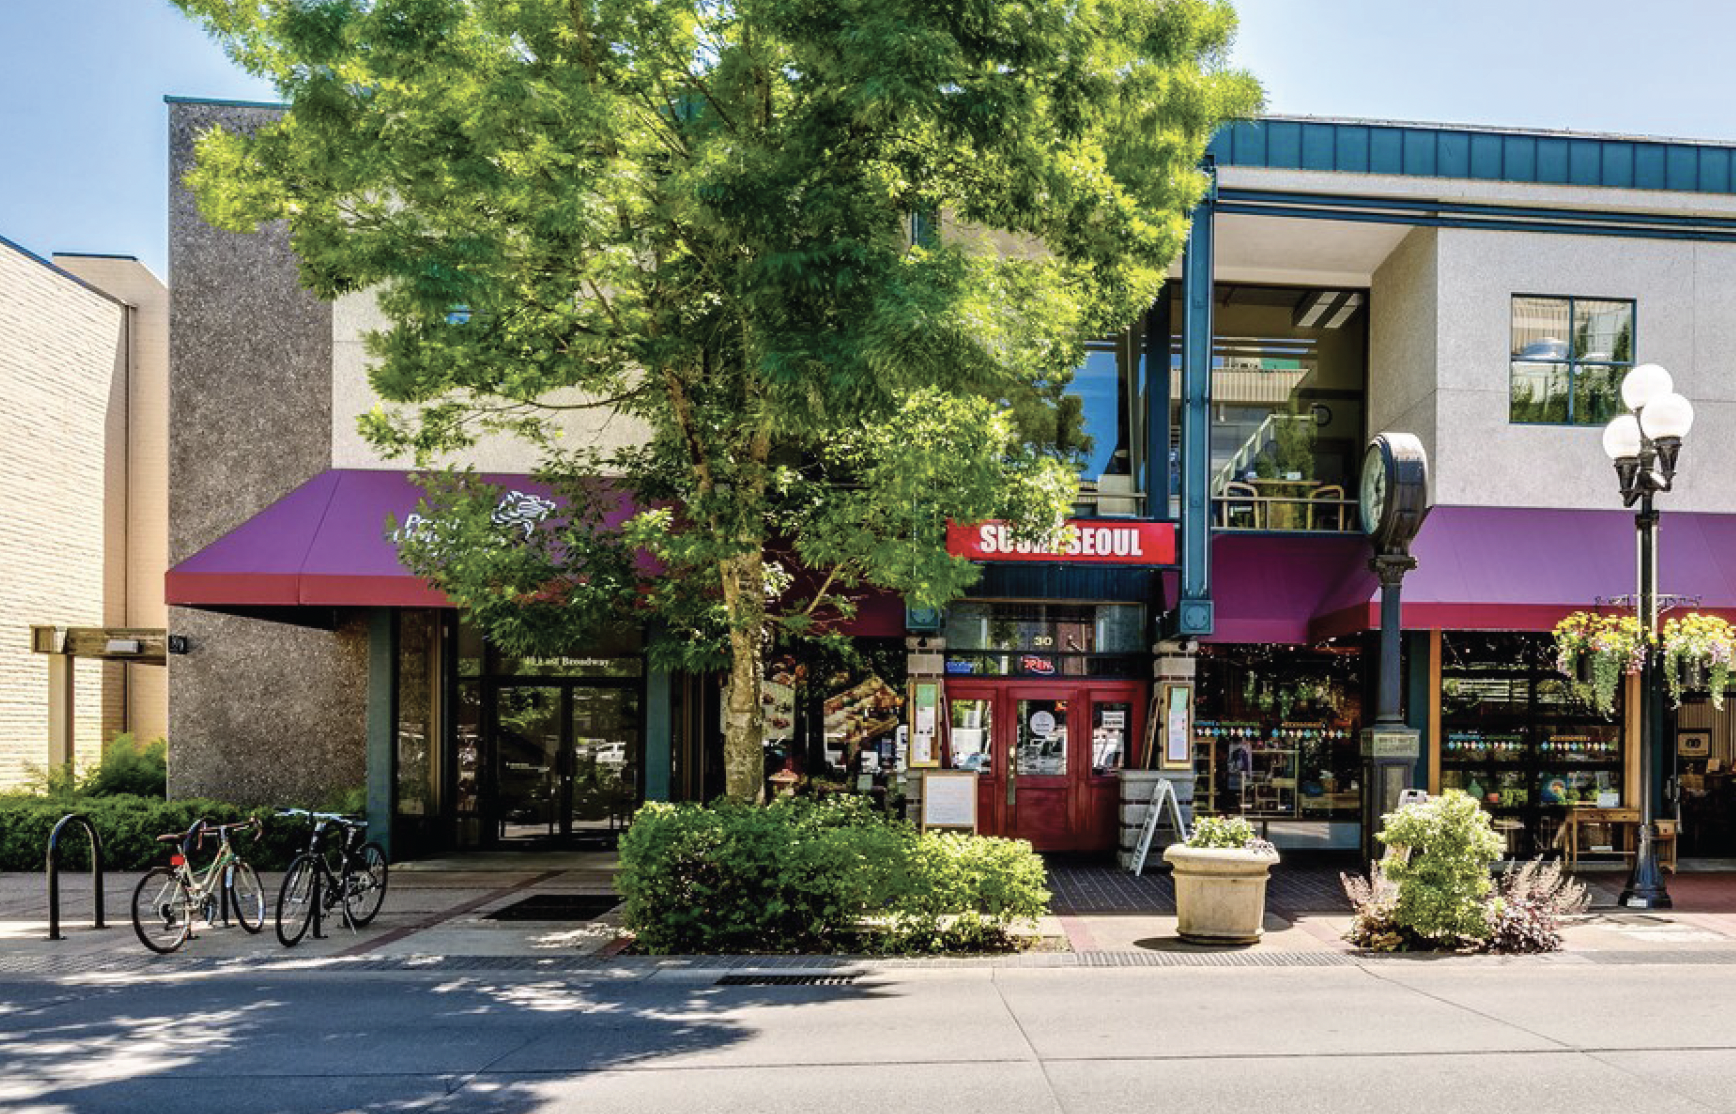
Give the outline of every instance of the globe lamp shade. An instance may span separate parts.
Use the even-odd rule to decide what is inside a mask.
[[[1605,428],[1602,438],[1604,451],[1613,460],[1635,459],[1639,456],[1642,442],[1639,420],[1632,413],[1616,416]]]
[[[1650,404],[1652,400],[1673,391],[1673,381],[1668,371],[1656,364],[1645,364],[1633,368],[1624,378],[1621,385],[1621,392],[1624,404],[1631,410],[1638,410]]]
[[[1654,440],[1670,438],[1680,439],[1686,436],[1693,424],[1694,414],[1692,405],[1685,397],[1672,391],[1657,397],[1645,405],[1640,419],[1645,435]]]

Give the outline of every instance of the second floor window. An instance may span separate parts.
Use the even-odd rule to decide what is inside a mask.
[[[1632,300],[1515,295],[1512,300],[1510,367],[1510,421],[1514,423],[1602,426],[1621,411],[1620,382],[1633,365],[1635,304]]]

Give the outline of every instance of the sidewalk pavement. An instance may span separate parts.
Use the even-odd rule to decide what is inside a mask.
[[[613,853],[579,852],[538,856],[474,856],[394,865],[383,910],[372,924],[357,931],[330,920],[324,940],[310,937],[289,951],[278,945],[271,923],[280,875],[266,874],[267,924],[258,936],[234,927],[203,928],[172,957],[148,954],[132,932],[129,910],[137,873],[112,873],[104,880],[106,930],[91,928],[92,898],[88,873],[61,874],[61,941],[47,940],[46,876],[32,873],[0,873],[0,972],[28,973],[34,965],[52,968],[181,963],[188,956],[215,960],[302,961],[362,958],[436,964],[478,957],[557,960],[614,955],[625,947],[617,909],[587,921],[493,920],[490,915],[527,898],[582,895],[609,897],[616,863]],[[1081,963],[1097,952],[1104,963],[1162,957],[1254,963],[1351,961],[1356,954],[1341,938],[1351,919],[1346,906],[1325,898],[1336,875],[1294,880],[1277,893],[1311,895],[1298,909],[1273,901],[1262,943],[1247,949],[1206,949],[1178,939],[1165,877],[1130,879],[1108,867],[1055,867],[1058,912],[1038,921],[1038,954],[1057,958],[1073,952]],[[1591,875],[1597,905],[1565,928],[1567,953],[1678,957],[1683,961],[1736,963],[1736,873],[1675,875],[1668,880],[1677,908],[1653,914],[1619,909],[1614,903],[1619,877]],[[1142,895],[1136,907],[1092,909],[1080,894],[1098,893],[1103,904],[1135,905],[1125,894]]]

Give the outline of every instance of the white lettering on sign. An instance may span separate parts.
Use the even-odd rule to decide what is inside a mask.
[[[1014,540],[1012,528],[1004,524],[988,523],[979,527],[978,544],[983,555],[1051,553],[1057,556],[1095,556],[1146,557],[1139,529],[1129,526],[1074,526],[1073,535],[1062,551],[1038,550],[1025,540]]]

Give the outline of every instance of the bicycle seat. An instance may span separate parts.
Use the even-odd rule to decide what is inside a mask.
[[[156,842],[167,843],[179,843],[184,837],[186,833],[172,833],[168,834],[160,835],[156,838]]]

